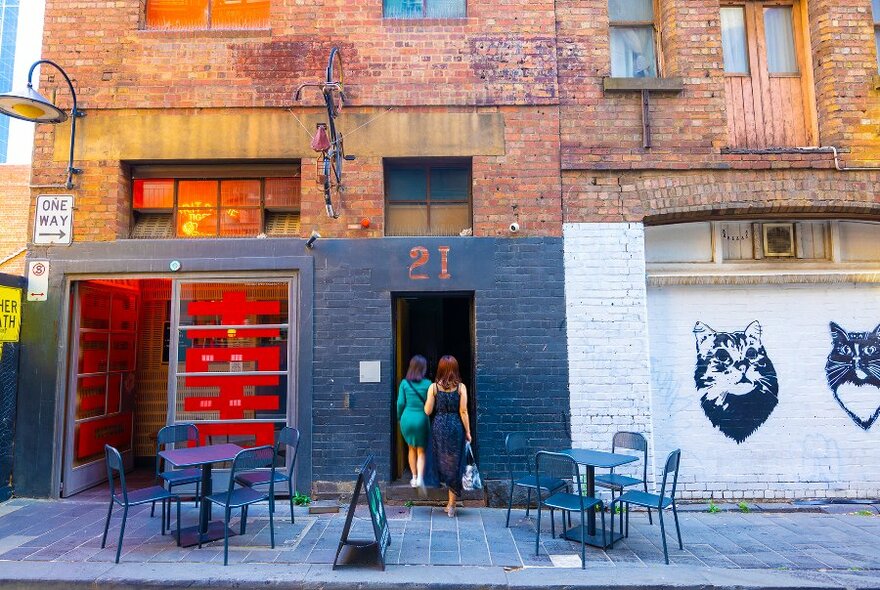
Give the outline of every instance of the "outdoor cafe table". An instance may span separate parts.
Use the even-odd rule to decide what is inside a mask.
[[[569,456],[578,464],[586,468],[587,497],[595,498],[595,468],[612,468],[638,460],[638,457],[628,455],[583,449],[567,449],[558,452]],[[587,533],[584,538],[586,544],[604,549],[612,544],[610,529],[606,533],[606,540],[604,544],[602,530],[597,530],[596,523],[596,512],[590,509],[587,513]],[[570,528],[563,533],[563,537],[570,540],[581,542],[581,525]],[[621,531],[614,533],[618,539],[622,537]]]
[[[159,455],[169,463],[180,468],[201,466],[201,488],[202,500],[200,504],[199,525],[181,529],[181,546],[187,547],[199,544],[200,534],[203,542],[216,540],[224,537],[224,521],[211,521],[211,502],[203,499],[212,493],[212,465],[216,463],[232,461],[238,452],[244,450],[239,445],[226,443],[228,444],[209,445],[160,451]],[[228,535],[233,536],[234,532],[230,530]]]

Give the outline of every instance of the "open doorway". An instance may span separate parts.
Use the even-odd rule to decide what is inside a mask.
[[[469,393],[468,400],[471,433],[476,451],[478,439],[476,425],[477,394],[474,384],[474,299],[472,293],[395,294],[392,301],[395,342],[395,375],[391,401],[392,429],[392,479],[408,481],[411,476],[406,460],[407,450],[396,421],[396,408],[397,386],[405,375],[410,358],[418,353],[426,358],[428,366],[427,379],[434,380],[436,368],[441,357],[445,355],[451,355],[458,359],[462,381]]]
[[[104,279],[74,282],[71,291],[69,398],[62,495],[70,496],[105,480],[104,445],[109,443],[120,451],[127,469],[139,464],[152,473],[156,432],[166,423],[168,374],[167,337],[170,317],[171,281],[166,279]]]

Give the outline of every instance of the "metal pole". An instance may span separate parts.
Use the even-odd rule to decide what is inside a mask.
[[[29,69],[27,87],[32,90],[32,76],[37,66],[41,64],[51,65],[59,71],[68,85],[70,92],[72,96],[73,104],[71,116],[72,121],[71,126],[68,171],[66,186],[67,190],[73,188],[72,174],[81,173],[80,169],[74,168],[73,164],[76,128],[76,119],[85,115],[77,107],[77,96],[73,84],[63,68],[53,61],[44,59],[36,61]]]

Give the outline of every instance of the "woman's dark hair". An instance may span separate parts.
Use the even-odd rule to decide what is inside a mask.
[[[436,382],[440,388],[448,391],[459,386],[461,382],[458,362],[454,356],[446,355],[440,359],[437,370]]]
[[[420,381],[424,379],[427,368],[427,360],[421,355],[414,355],[411,360],[405,379],[411,381]]]

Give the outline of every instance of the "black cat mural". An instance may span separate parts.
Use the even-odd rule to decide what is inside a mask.
[[[761,342],[761,327],[758,321],[753,321],[741,332],[718,332],[701,322],[697,322],[693,330],[696,339],[697,361],[694,377],[697,390],[702,394],[701,402],[702,409],[713,425],[725,435],[739,444],[756,431],[768,418],[778,403],[778,384],[776,372]]]
[[[880,416],[880,324],[871,332],[848,332],[832,321],[830,327],[833,348],[828,356],[825,369],[827,381],[837,402],[855,423],[864,430],[868,430]]]

